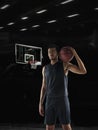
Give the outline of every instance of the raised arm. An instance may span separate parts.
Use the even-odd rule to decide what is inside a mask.
[[[87,71],[83,62],[80,58],[78,54],[77,53],[74,48],[69,48],[72,50],[74,57],[75,57],[78,64],[78,66],[71,63],[68,63],[68,70],[74,73],[79,74],[86,74],[87,72]]]

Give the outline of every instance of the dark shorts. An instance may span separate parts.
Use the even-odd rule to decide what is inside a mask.
[[[65,97],[60,97],[52,98],[48,97],[46,98],[45,111],[45,118],[44,123],[48,125],[51,125],[56,124],[57,118],[59,120],[60,124],[70,124],[71,123],[70,114],[70,106],[68,97],[67,96]]]

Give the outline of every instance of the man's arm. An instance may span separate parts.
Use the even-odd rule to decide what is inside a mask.
[[[43,104],[45,96],[46,91],[46,87],[45,74],[44,73],[45,67],[43,67],[42,72],[43,77],[42,81],[42,85],[40,95],[40,104]]]
[[[68,70],[74,73],[79,74],[86,74],[87,72],[87,71],[83,62],[78,55],[74,48],[71,48],[72,51],[74,56],[75,57],[78,64],[78,66],[76,65],[74,65],[71,63],[68,64]]]
[[[42,72],[43,77],[42,81],[42,85],[40,95],[39,108],[39,112],[41,116],[44,116],[44,109],[43,104],[46,92],[46,86],[45,75],[44,70],[45,72],[45,67],[43,67]]]

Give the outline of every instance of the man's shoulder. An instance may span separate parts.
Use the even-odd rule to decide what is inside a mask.
[[[47,68],[50,64],[51,63],[49,63],[45,64],[42,68],[44,69]]]
[[[51,63],[46,63],[48,64],[44,65],[44,67],[48,67],[50,64]]]

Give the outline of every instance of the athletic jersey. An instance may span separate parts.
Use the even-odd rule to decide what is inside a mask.
[[[46,86],[46,96],[51,97],[55,97],[68,96],[68,90],[67,92],[68,83],[68,79],[66,75],[64,73],[63,63],[59,61],[57,62],[56,63],[52,65],[53,64],[49,64],[45,66],[45,72]]]

